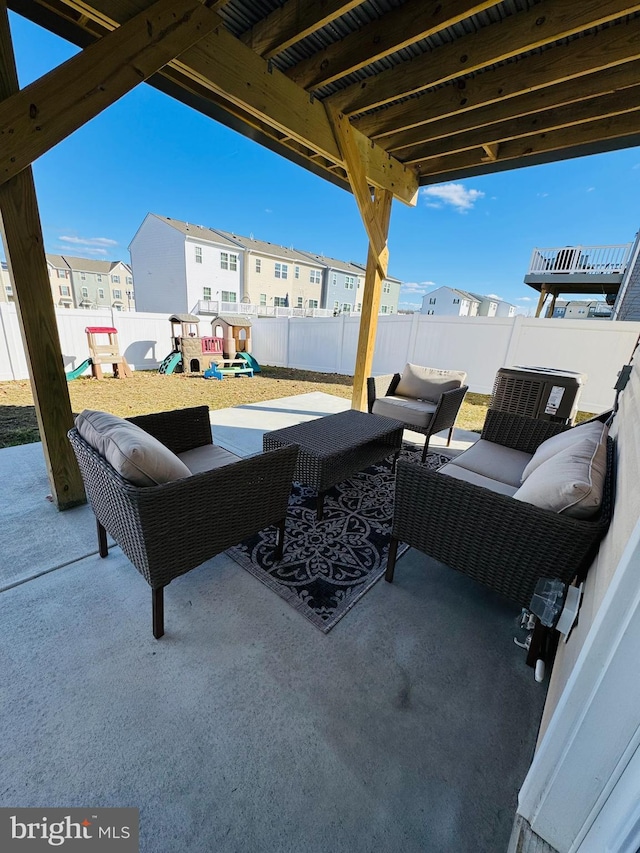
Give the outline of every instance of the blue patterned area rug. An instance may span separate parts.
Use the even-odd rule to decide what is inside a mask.
[[[325,496],[323,520],[318,521],[316,515],[316,491],[294,482],[289,502],[283,560],[275,561],[273,556],[276,540],[275,527],[268,528],[226,551],[237,563],[274,591],[326,634],[382,576],[386,568],[394,506],[394,479],[390,458],[357,474],[329,490]],[[400,458],[420,464],[422,449],[404,445]],[[436,453],[429,453],[425,464],[435,470],[449,461],[449,457]],[[399,555],[408,547],[402,546]]]

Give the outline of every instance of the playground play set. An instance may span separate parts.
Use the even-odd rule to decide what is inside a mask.
[[[260,366],[250,353],[250,335],[251,323],[248,318],[237,315],[219,315],[212,320],[212,336],[200,337],[199,332],[200,317],[190,314],[174,314],[169,319],[171,327],[172,352],[163,360],[158,372],[165,374],[180,372],[191,374],[202,374],[204,378],[221,380],[226,376],[243,376],[252,377],[256,372],[260,372]]]
[[[84,361],[76,368],[67,374],[67,380],[71,381],[79,377],[90,367],[94,378],[99,380],[103,378],[101,365],[111,365],[114,378],[130,378],[133,374],[124,356],[120,353],[118,344],[117,331],[114,327],[85,327],[90,357]],[[107,343],[98,343],[97,337],[107,336]]]
[[[204,378],[221,380],[226,376],[242,376],[253,377],[254,373],[260,372],[260,366],[250,353],[250,335],[251,323],[248,318],[237,315],[219,315],[212,320],[212,330],[216,335],[200,338],[198,329],[200,318],[191,314],[174,314],[169,319],[171,327],[172,352],[163,360],[158,373],[167,374],[178,372],[190,374],[202,374]],[[68,382],[78,378],[90,367],[95,379],[103,379],[101,364],[111,364],[114,378],[126,378],[132,375],[130,367],[119,349],[116,329],[112,327],[85,327],[90,356],[75,369],[66,374]],[[107,335],[107,343],[98,343],[97,336]]]

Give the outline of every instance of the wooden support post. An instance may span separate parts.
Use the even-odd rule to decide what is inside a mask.
[[[368,252],[357,349],[352,400],[352,408],[362,411],[367,411],[367,378],[371,375],[383,281],[387,271],[388,253],[378,254],[370,243]],[[375,218],[385,235],[388,231],[391,210],[392,196],[390,192],[385,190],[376,190],[374,200]]]
[[[541,289],[540,296],[538,302],[535,315],[536,318],[541,316],[542,311],[549,292],[546,284],[542,284]]]
[[[553,291],[552,298],[547,314],[548,317],[553,317],[553,315],[555,308],[558,295],[558,291]]]
[[[12,285],[15,293],[21,331],[26,353],[39,428],[53,499],[60,510],[85,502],[83,484],[74,454],[66,435],[73,422],[72,413],[51,292],[32,172],[29,166],[0,187],[0,218]],[[17,92],[19,88],[8,20],[6,0],[0,0],[0,101]]]
[[[393,197],[391,191],[376,188],[372,197],[362,157],[349,120],[337,110],[326,107],[346,169],[349,180],[369,241],[354,379],[352,409],[367,411],[366,379],[371,374],[382,286],[388,267],[388,257],[387,238]]]

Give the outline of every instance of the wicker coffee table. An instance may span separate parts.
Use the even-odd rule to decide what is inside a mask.
[[[263,447],[264,451],[294,444],[300,449],[293,479],[318,490],[317,518],[322,519],[325,493],[332,486],[344,480],[354,473],[382,460],[394,452],[394,465],[401,447],[404,425],[399,421],[385,417],[353,410],[343,412],[267,433],[263,437]]]

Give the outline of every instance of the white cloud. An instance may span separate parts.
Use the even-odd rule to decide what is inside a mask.
[[[401,289],[402,295],[414,295],[419,296],[423,295],[427,292],[428,288],[436,286],[436,283],[431,281],[427,281],[425,282],[407,282],[402,285]]]
[[[640,169],[640,163],[636,163],[632,168],[633,170],[637,170]]]
[[[266,208],[264,212],[268,214],[271,214],[273,212],[272,209]]]
[[[102,247],[119,245],[116,241],[109,238],[101,237],[87,238],[61,235],[58,239],[65,243],[86,247],[91,246],[98,246]]]
[[[465,213],[473,208],[476,201],[484,197],[485,193],[481,191],[473,189],[467,189],[463,184],[455,183],[451,183],[438,186],[424,188],[421,193],[427,200],[426,204],[430,207],[440,208],[444,205],[449,205],[461,213]]]
[[[95,248],[83,247],[82,250],[84,255],[97,255],[103,257],[108,255],[109,253],[105,248]],[[59,252],[63,253],[73,253],[78,251],[78,246],[60,245],[56,247]]]
[[[516,299],[516,301],[529,302],[533,301],[532,297],[526,296],[524,297],[520,297]]]
[[[537,197],[541,198],[545,198],[549,196],[549,193],[545,192],[541,193],[537,193]]]
[[[587,190],[587,192],[593,192],[595,189],[595,187],[589,187]]]
[[[421,308],[421,303],[399,302],[399,308],[403,310],[412,311],[419,311]]]
[[[501,300],[501,302],[503,298],[500,296],[492,293],[488,293],[490,294],[487,294],[487,297],[491,299]]]

